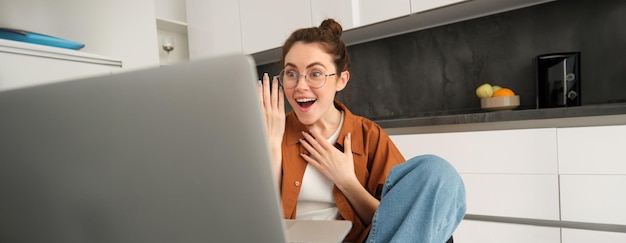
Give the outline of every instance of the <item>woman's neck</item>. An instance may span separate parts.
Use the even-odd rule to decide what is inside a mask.
[[[324,138],[330,137],[337,129],[339,125],[341,120],[342,112],[333,106],[322,118],[313,124],[306,127],[310,130],[313,130],[322,134]]]

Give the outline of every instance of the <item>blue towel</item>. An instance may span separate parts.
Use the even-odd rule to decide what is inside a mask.
[[[47,35],[21,30],[6,28],[0,28],[0,38],[10,40],[30,43],[63,48],[77,50],[84,48],[85,44],[78,42]]]

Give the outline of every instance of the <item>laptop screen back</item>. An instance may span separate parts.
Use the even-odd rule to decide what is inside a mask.
[[[285,242],[285,237],[277,191],[273,184],[263,122],[256,90],[257,75],[254,63],[249,56],[233,55],[170,66],[7,91],[0,94],[0,242]]]

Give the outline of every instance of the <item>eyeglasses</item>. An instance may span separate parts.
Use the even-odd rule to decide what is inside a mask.
[[[296,86],[301,76],[304,76],[306,82],[309,87],[314,88],[320,88],[324,86],[326,82],[327,77],[336,75],[338,73],[326,74],[322,71],[316,70],[312,70],[307,73],[308,74],[302,75],[292,70],[282,70],[278,76],[279,81],[284,88],[292,88]]]

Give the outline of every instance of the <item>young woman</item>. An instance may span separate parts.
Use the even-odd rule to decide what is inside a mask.
[[[465,214],[465,193],[462,181],[452,166],[441,158],[433,155],[419,156],[406,161],[382,128],[370,120],[353,114],[341,103],[335,99],[336,93],[344,89],[350,78],[350,62],[346,47],[341,39],[342,27],[332,19],[326,19],[317,27],[297,30],[287,39],[282,49],[282,62],[284,69],[270,82],[270,76],[265,74],[259,84],[259,96],[264,107],[276,182],[281,190],[282,206],[286,218],[311,219],[343,219],[353,221],[353,226],[345,240],[349,242],[446,242]],[[284,98],[289,102],[293,110],[285,115]]]

